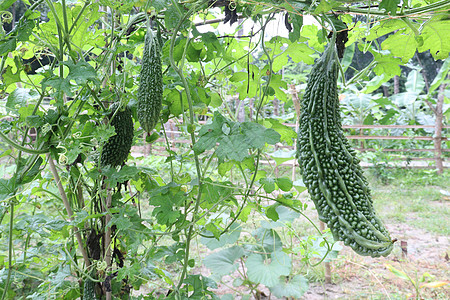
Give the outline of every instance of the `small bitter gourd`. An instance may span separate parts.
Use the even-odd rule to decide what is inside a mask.
[[[120,103],[116,102],[110,106],[110,114],[109,112],[110,125],[114,127],[116,134],[110,137],[102,149],[100,160],[100,165],[105,166],[109,165],[112,167],[122,165],[127,158],[130,152],[133,140],[134,133],[134,129],[131,110],[127,107],[121,108]]]
[[[314,203],[321,221],[326,222],[332,233],[335,240],[344,241],[344,244],[350,246],[357,254],[374,257],[386,256],[393,250],[393,243],[387,230],[374,211],[368,183],[364,176],[355,153],[343,133],[337,89],[338,67],[338,60],[333,40],[312,68],[301,104],[297,144],[297,155],[303,180]]]
[[[162,105],[163,89],[163,82],[161,58],[161,51],[158,38],[149,29],[145,37],[143,57],[140,74],[140,84],[138,90],[138,100],[137,117],[143,129],[149,133],[154,129],[159,120]]]
[[[96,283],[87,278],[86,278],[84,282],[83,291],[83,300],[94,300],[98,299],[95,292],[95,287]]]

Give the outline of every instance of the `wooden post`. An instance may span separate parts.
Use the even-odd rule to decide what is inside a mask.
[[[393,93],[396,94],[398,94],[400,92],[400,88],[399,77],[398,75],[395,75],[393,79],[394,83],[394,89]]]
[[[290,84],[290,91],[292,95],[292,98],[294,105],[297,117],[296,118],[295,130],[297,131],[299,126],[300,106],[300,102],[298,96],[298,95],[295,84]],[[295,181],[295,159],[293,164],[292,171],[292,181]],[[297,150],[297,139],[294,144],[294,150]]]
[[[443,116],[443,112],[444,94],[447,84],[440,84],[437,100],[435,111],[436,118],[435,119],[435,132],[434,137],[435,157],[436,167],[438,175],[443,173],[442,147],[442,138]]]
[[[325,283],[327,284],[331,284],[331,269],[330,262],[324,262],[325,272]],[[321,221],[319,221],[319,228],[322,233],[325,229],[325,223]]]

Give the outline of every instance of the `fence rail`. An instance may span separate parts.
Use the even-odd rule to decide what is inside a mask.
[[[434,157],[393,157],[392,161],[402,161],[410,167],[427,168],[435,168],[424,163],[427,161],[435,161],[439,159],[443,162],[450,160],[438,155],[436,148],[408,149],[399,149],[383,148],[382,152],[414,153],[435,152]],[[413,140],[436,141],[436,138],[432,136],[405,136],[383,135],[365,135],[358,132],[358,135],[346,135],[347,139],[354,140]],[[166,133],[168,137],[171,150],[176,151],[184,145],[190,144],[190,140],[184,132],[177,130],[175,122],[166,125]],[[361,130],[368,129],[421,129],[434,128],[434,125],[344,125],[343,129],[357,129]],[[154,145],[150,146],[145,152],[150,151],[158,152],[160,155],[167,156],[165,142],[165,138],[159,138]],[[354,147],[354,149],[363,152],[371,152],[380,151],[380,149],[361,147]],[[275,145],[275,149],[289,149],[294,150],[295,146],[291,146],[280,144]],[[262,164],[275,165],[275,161],[271,159],[261,161]],[[294,159],[280,165],[289,165],[294,166],[297,164]],[[143,147],[135,147],[133,152],[142,152]],[[290,123],[284,123],[286,126],[294,128],[298,125]],[[441,142],[449,140],[446,136],[438,139]],[[440,149],[441,153],[450,152],[450,149]],[[449,168],[450,164],[444,163],[444,168]],[[443,129],[450,129],[450,126],[443,126]],[[365,167],[370,166],[370,164],[361,164]],[[207,123],[204,121],[200,121],[201,124]],[[416,163],[411,164],[410,161],[415,161]],[[435,142],[434,147],[437,147]]]

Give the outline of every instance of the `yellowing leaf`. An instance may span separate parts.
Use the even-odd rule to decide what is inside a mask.
[[[425,283],[420,286],[421,288],[425,287],[430,288],[437,288],[442,287],[450,283],[447,281],[434,281],[436,282],[431,282]]]

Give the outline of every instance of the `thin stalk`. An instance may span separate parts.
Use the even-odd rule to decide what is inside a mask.
[[[110,272],[111,270],[111,261],[112,257],[111,252],[111,226],[108,226],[105,232],[105,244],[106,252],[105,256],[106,266],[107,264],[106,273],[108,277]],[[104,209],[106,214],[105,219],[105,227],[109,223],[111,219],[111,215],[109,211],[111,207],[112,195],[111,189],[108,184],[107,192],[107,196],[105,205],[105,209]],[[110,289],[106,291],[106,300],[111,300],[112,298],[112,292]]]
[[[73,219],[73,213],[71,208],[66,194],[57,170],[52,158],[48,154],[47,156],[51,172],[52,172],[54,178],[59,192],[67,213],[70,221],[74,220]],[[86,267],[89,267],[90,264],[88,255],[87,254],[86,250],[83,246],[83,241],[80,233],[78,228],[75,226],[73,226],[75,233],[76,238],[78,243],[79,249],[83,256]]]
[[[161,119],[161,127],[163,130],[163,132],[166,144],[167,149],[170,150],[170,145],[165,128]],[[172,183],[174,179],[174,171],[173,164],[173,160],[170,160],[171,178]]]
[[[14,207],[14,201],[12,198],[10,201],[10,218],[9,223],[10,221],[9,228],[9,233],[8,254],[8,272],[6,281],[4,287],[4,289],[1,300],[4,300],[7,294],[10,285],[10,281],[12,272],[12,257],[13,241],[13,237]]]
[[[261,37],[261,44],[263,51],[267,57],[269,64],[269,72],[267,82],[261,98],[260,102],[256,111],[255,117],[255,121],[257,124],[262,105],[266,96],[267,96],[267,92],[269,87],[272,76],[273,71],[272,68],[273,60],[267,50],[264,43],[265,30],[267,25],[271,20],[273,15],[269,15],[265,23],[262,27],[263,27]]]
[[[197,8],[208,2],[208,0],[203,1],[197,6],[192,7],[180,20],[175,29],[171,40],[170,51],[169,57],[172,68],[177,72],[181,79],[184,87],[189,106],[189,127],[194,128],[194,117],[193,102],[190,93],[190,89],[182,70],[176,64],[173,57],[173,53],[177,34],[185,20],[190,17],[193,12],[197,10]],[[192,238],[195,223],[192,223],[189,228],[187,233],[186,240],[185,254],[183,262],[183,267],[178,284],[176,288],[177,292],[180,290],[187,272],[188,263],[190,251],[190,242]],[[199,158],[197,154],[194,151],[194,158],[195,162],[198,181],[198,192],[193,213],[193,217],[194,219],[198,211],[201,197],[202,185],[202,177]],[[196,145],[195,144],[195,134],[194,130],[189,130],[191,138],[192,146]]]
[[[70,35],[81,17],[87,7],[88,6],[90,5],[90,1],[86,1],[83,6],[82,8],[75,19],[69,30],[67,31],[69,35]],[[90,51],[86,52],[89,53],[89,52]]]

